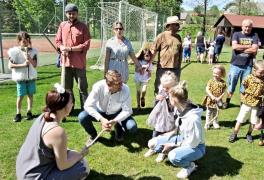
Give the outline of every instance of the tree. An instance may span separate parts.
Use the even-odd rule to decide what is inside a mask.
[[[224,8],[225,11],[227,11],[241,15],[261,15],[263,14],[263,10],[261,8],[258,4],[258,2],[247,0],[235,0],[227,4],[226,5]]]

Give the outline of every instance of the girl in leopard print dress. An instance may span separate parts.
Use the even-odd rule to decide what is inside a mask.
[[[257,115],[259,110],[259,106],[261,103],[261,98],[264,94],[264,60],[260,60],[262,61],[256,61],[254,65],[254,69],[252,74],[248,75],[244,81],[243,82],[245,89],[244,93],[242,94],[241,101],[242,104],[238,115],[236,120],[237,120],[234,130],[229,139],[229,142],[233,143],[234,142],[238,139],[237,136],[238,133],[242,123],[245,122],[248,113],[251,113],[251,123],[249,127],[248,132],[246,136],[248,142],[251,143],[253,142],[253,138],[252,138],[251,134],[255,125],[256,125],[258,121],[258,117]]]
[[[213,127],[216,129],[220,128],[218,121],[217,114],[218,108],[221,108],[223,103],[222,104],[222,99],[225,93],[226,85],[225,81],[221,78],[224,78],[226,73],[226,72],[224,67],[220,65],[217,65],[213,67],[213,79],[210,79],[207,84],[206,89],[206,90],[207,95],[204,101],[204,105],[206,106],[206,118],[205,129],[209,129],[213,117],[214,119],[212,123],[213,123]]]

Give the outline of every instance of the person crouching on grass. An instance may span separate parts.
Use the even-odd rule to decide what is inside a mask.
[[[175,124],[176,128],[174,130],[154,138],[149,141],[148,144],[149,148],[153,149],[159,146],[163,146],[163,153],[168,153],[168,158],[171,163],[176,166],[183,167],[177,174],[177,178],[187,178],[197,167],[194,162],[195,161],[201,158],[205,155],[205,137],[204,132],[201,121],[202,109],[192,103],[188,99],[188,93],[185,81],[181,81],[178,85],[172,87],[169,93],[169,97],[171,105],[175,107],[175,117],[176,119]]]
[[[142,50],[137,58],[142,67],[143,74],[137,71],[135,71],[134,81],[135,81],[137,93],[137,110],[140,110],[141,107],[145,107],[145,98],[147,87],[148,81],[149,81],[151,76],[151,72],[153,68],[152,62],[152,54],[150,50],[150,49],[147,48]]]
[[[251,123],[248,130],[246,137],[248,142],[250,143],[254,142],[251,134],[255,125],[257,124],[258,120],[257,114],[258,112],[259,106],[261,103],[261,98],[264,94],[264,60],[260,60],[262,61],[256,61],[253,67],[253,73],[247,76],[243,83],[244,88],[245,86],[245,90],[242,94],[241,99],[242,104],[240,110],[240,111],[236,119],[237,120],[233,133],[231,134],[229,138],[229,142],[233,143],[234,142],[238,139],[237,135],[240,129],[242,123],[245,122],[248,113],[251,113]]]
[[[17,84],[17,96],[16,109],[17,107],[16,115],[13,120],[15,122],[19,122],[22,120],[21,111],[22,105],[22,101],[25,95],[27,95],[27,115],[26,119],[29,120],[33,119],[32,110],[33,99],[33,95],[36,91],[36,85],[35,81],[37,78],[37,71],[36,71],[38,51],[34,48],[32,48],[31,39],[28,33],[23,31],[19,32],[17,36],[18,46],[8,49],[9,62],[8,66],[12,71],[12,78]]]

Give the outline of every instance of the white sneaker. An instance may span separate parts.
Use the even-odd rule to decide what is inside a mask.
[[[156,162],[159,163],[163,161],[166,157],[166,154],[162,153],[159,153],[156,159]]]
[[[210,124],[205,123],[204,129],[207,130],[210,128]]]
[[[144,154],[144,157],[149,157],[155,154],[156,152],[154,150],[150,149]]]
[[[192,172],[196,170],[197,167],[193,161],[190,166],[187,168],[183,168],[178,172],[176,176],[177,176],[177,178],[183,179],[188,177]]]
[[[219,129],[220,127],[217,121],[216,123],[214,120],[213,125],[214,129]]]

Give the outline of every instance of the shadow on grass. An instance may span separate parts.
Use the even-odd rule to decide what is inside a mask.
[[[230,120],[232,121],[226,120],[225,121],[223,120],[221,121],[220,119],[219,124],[222,128],[223,127],[231,128],[235,127],[236,121],[237,120]]]
[[[129,177],[128,175],[128,177],[120,174],[113,174],[107,175],[103,173],[97,172],[93,170],[91,170],[89,176],[85,179],[89,180],[87,179],[105,180],[131,180],[135,179],[133,177]],[[152,176],[146,176],[138,178],[138,180],[161,180],[161,178],[160,177]]]
[[[189,178],[190,180],[203,179],[209,179],[214,176],[221,177],[226,176],[230,176],[230,177],[238,175],[240,170],[243,166],[243,162],[237,160],[231,157],[229,153],[228,154],[228,149],[224,147],[212,146],[207,146],[206,149],[206,154],[202,159],[197,162],[198,167],[197,171],[192,174]]]
[[[136,109],[138,108],[133,108],[133,116],[139,115],[143,115],[150,114],[150,112],[151,112],[153,108],[149,107],[145,108],[143,108],[139,110]]]
[[[138,128],[137,132],[133,134],[129,133],[125,133],[124,140],[123,142],[117,142],[115,139],[115,134],[112,130],[111,134],[111,138],[109,139],[102,137],[99,138],[98,141],[106,146],[111,147],[118,146],[122,145],[126,147],[130,153],[139,152],[143,150],[147,145],[148,140],[151,139],[152,135],[152,130],[142,128]]]

